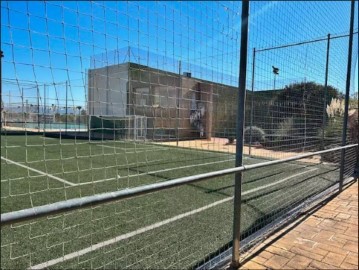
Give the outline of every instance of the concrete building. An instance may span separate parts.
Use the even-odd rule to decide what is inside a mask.
[[[108,133],[114,132],[128,138],[165,139],[177,139],[205,138],[209,139],[217,132],[222,132],[226,127],[234,129],[237,98],[237,88],[191,77],[191,74],[186,72],[181,75],[152,68],[130,62],[122,64],[88,70],[88,111],[91,119],[90,128],[92,132],[108,130]],[[118,125],[113,123],[122,120],[124,124]],[[105,120],[108,124],[104,125]]]

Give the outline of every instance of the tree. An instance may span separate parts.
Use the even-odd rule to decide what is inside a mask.
[[[280,103],[287,104],[287,106],[280,106],[275,109],[277,110],[270,110],[274,117],[286,118],[290,116],[289,114],[299,117],[307,116],[308,119],[312,119],[317,121],[322,119],[323,113],[327,106],[333,98],[341,98],[342,96],[337,89],[331,86],[327,86],[326,100],[326,104],[324,104],[325,93],[325,89],[324,85],[318,84],[314,82],[303,82],[299,83],[296,83],[285,86],[283,90],[277,93],[277,95],[273,97],[272,101],[275,103]]]
[[[352,143],[358,143],[359,130],[358,119],[358,109],[354,109],[350,111],[349,110],[348,119],[348,131],[349,139],[351,142]]]
[[[82,109],[80,114],[81,116],[80,118],[82,123],[86,124],[88,121],[88,117],[86,109]]]
[[[298,103],[302,102],[303,94],[305,94],[307,100],[311,99],[311,101],[319,100],[323,100],[325,87],[324,85],[313,82],[301,82],[299,83],[295,83],[287,85],[284,87],[283,91],[278,92],[277,98],[275,96],[276,101],[284,101],[289,100],[293,102],[297,101]],[[338,98],[342,97],[342,96],[337,89],[329,85],[327,87],[327,103],[328,105],[333,98]]]
[[[60,113],[56,112],[58,113],[55,113],[55,122],[61,122],[61,117]]]
[[[336,88],[329,86],[325,89],[324,85],[313,82],[301,82],[288,85],[285,86],[283,90],[278,92],[272,99],[273,104],[269,109],[270,118],[277,120],[270,128],[276,131],[279,127],[281,122],[286,120],[288,118],[292,118],[292,128],[291,132],[295,131],[296,140],[300,140],[304,148],[307,146],[307,137],[309,140],[309,145],[313,145],[317,144],[318,139],[315,138],[327,124],[328,118],[326,111],[327,106],[331,101],[333,99],[339,99],[343,97]]]
[[[354,93],[350,96],[349,101],[349,109],[359,109],[358,106],[359,108],[358,97],[358,92]]]

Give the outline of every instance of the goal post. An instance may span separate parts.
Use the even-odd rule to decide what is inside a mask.
[[[143,116],[133,115],[129,115],[121,117],[115,116],[103,116],[89,115],[89,131],[90,137],[95,139],[98,138],[118,140],[120,139],[129,140],[145,140],[147,133],[147,117]]]

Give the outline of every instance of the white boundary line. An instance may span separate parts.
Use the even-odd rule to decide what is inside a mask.
[[[229,201],[233,199],[233,196],[215,202],[202,207],[176,216],[150,225],[125,234],[120,235],[113,238],[93,245],[87,248],[74,252],[65,255],[59,258],[53,259],[46,262],[29,267],[28,269],[43,269],[68,260],[81,256],[99,249],[107,246],[121,241],[160,227],[169,224],[173,222],[195,214],[206,210],[221,204]],[[318,169],[317,168],[298,173],[293,175],[272,183],[259,188],[252,189],[242,193],[242,195],[246,195],[279,183],[289,180],[289,179]]]
[[[61,141],[57,138],[47,137],[45,136],[41,136],[41,138],[46,139],[54,140],[58,140]]]
[[[103,145],[95,145],[99,147],[104,147],[108,148],[121,150],[125,152],[126,153],[139,153],[155,151],[166,151],[170,149],[165,149],[157,147],[150,148],[152,147],[144,148],[125,148],[113,146]],[[133,150],[134,149],[135,151],[126,151],[129,150]],[[136,151],[137,150],[145,150],[143,151]]]
[[[260,190],[265,189],[269,187],[273,186],[286,181],[294,177],[307,173],[317,170],[318,170],[318,168],[314,168],[300,173],[295,174],[272,183],[252,189],[242,193],[242,195],[246,195]]]
[[[58,177],[52,175],[38,170],[27,166],[17,162],[11,160],[1,156],[1,159],[4,160],[9,163],[12,164],[19,166],[26,169],[40,174],[56,180],[71,186],[76,186],[78,185],[73,183]]]
[[[125,148],[118,146],[110,146],[102,144],[95,144],[96,146],[101,147],[105,147],[109,148],[122,150],[128,153],[141,153],[140,151],[136,151],[128,152],[125,151],[127,150],[134,149],[144,150],[149,149],[153,149],[172,150],[170,149],[175,147],[168,146],[164,146],[160,145],[153,146],[151,143],[152,147],[145,148],[143,147],[138,148],[134,147],[129,148]],[[177,148],[174,149],[178,151],[190,151],[196,155],[209,154],[215,155],[216,154],[222,156],[227,156],[229,155],[234,156],[234,154],[233,153],[223,152],[213,151],[206,149],[198,149],[192,148],[192,149],[181,147]],[[248,159],[248,157],[244,157],[244,159]],[[148,152],[146,151],[141,151],[144,152]],[[89,144],[93,144],[95,143],[91,143]],[[196,153],[193,152],[198,152]]]
[[[118,177],[116,178],[109,178],[92,181],[88,182],[84,182],[77,184],[76,185],[80,186],[97,183],[116,180],[125,179],[141,176],[153,174],[163,172],[171,171],[181,169],[189,168],[193,167],[197,167],[214,164],[228,162],[236,160],[234,159],[226,159],[226,160],[204,163],[189,165],[184,166],[165,169],[136,174],[123,176],[118,175]],[[295,164],[289,164],[290,166],[302,168],[306,168],[306,166],[299,165]],[[121,170],[125,170],[128,168],[121,168]]]
[[[66,255],[60,258],[55,259],[33,266],[27,269],[42,269],[56,264],[62,262],[75,258],[104,247],[118,242],[135,236],[146,232],[155,229],[173,222],[195,214],[203,211],[218,205],[229,201],[233,199],[233,197],[229,197],[197,209],[176,216],[150,225],[125,234],[120,235],[116,237],[103,242],[101,242],[92,246]]]
[[[194,167],[198,167],[213,164],[222,163],[236,160],[234,159],[227,159],[229,160],[217,161],[190,165],[178,167],[170,168],[161,170],[153,171],[142,173],[124,176],[119,176],[116,178],[110,178],[97,180],[89,182],[85,182],[77,184],[78,185],[84,185],[96,183],[104,182],[113,180],[126,179],[140,176],[153,174],[163,172],[171,171],[181,169],[189,168]],[[128,168],[123,168],[123,170],[127,169]]]

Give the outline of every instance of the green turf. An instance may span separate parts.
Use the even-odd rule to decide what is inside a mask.
[[[1,160],[1,211],[4,213],[63,200],[123,189],[177,178],[185,176],[233,167],[235,155],[231,154],[199,150],[180,149],[147,143],[121,142],[108,142],[65,139],[46,139],[40,136],[1,136],[1,156],[68,181],[78,186],[71,186]],[[64,256],[90,246],[211,204],[233,196],[233,175],[227,176],[195,183],[125,200],[22,223],[2,227],[1,235],[2,268],[24,268]],[[49,268],[94,268],[186,268],[191,267],[222,247],[228,246],[232,236],[233,201],[229,200],[216,206],[147,231],[129,238],[77,257],[56,264]],[[243,180],[243,193],[291,176],[296,176],[278,184],[242,196],[242,237],[250,235],[308,197],[325,189],[337,180],[338,168],[332,166],[297,163],[282,165],[276,165],[245,172]],[[245,158],[244,164],[258,163],[264,160]],[[300,174],[308,170],[313,170],[307,173]]]

